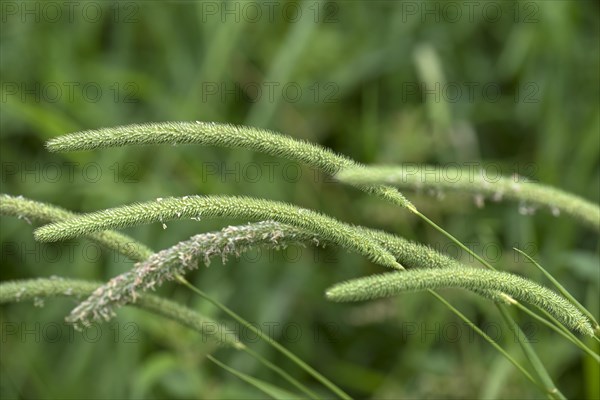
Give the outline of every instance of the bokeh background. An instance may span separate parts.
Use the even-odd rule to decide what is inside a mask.
[[[0,40],[2,192],[48,202],[78,211],[89,211],[162,197],[195,194],[242,194],[289,202],[326,213],[342,220],[385,229],[473,263],[437,233],[402,210],[338,184],[304,166],[246,151],[190,146],[116,149],[53,155],[44,150],[45,140],[75,130],[151,121],[186,120],[219,121],[268,128],[329,147],[364,163],[427,163],[483,166],[510,176],[515,173],[599,202],[600,117],[599,110],[599,7],[596,1],[488,1],[474,2],[353,1],[307,2],[194,1],[180,2],[3,2]],[[330,304],[323,297],[324,288],[343,279],[382,271],[366,259],[337,249],[294,248],[284,252],[253,251],[239,260],[218,261],[189,275],[194,283],[261,328],[313,366],[357,398],[537,398],[542,396],[515,369],[430,295],[409,293],[394,299],[363,304]],[[0,395],[5,398],[261,398],[262,394],[205,359],[207,353],[248,374],[285,387],[285,383],[244,354],[217,348],[177,324],[134,309],[122,309],[117,319],[82,335],[61,322],[75,303],[63,298],[44,303],[1,306]],[[479,209],[470,197],[446,194],[408,193],[409,198],[429,216],[498,267],[545,282],[535,268],[511,250],[517,246],[533,255],[598,316],[599,312],[598,236],[567,218],[543,211],[523,216],[515,203],[487,204]],[[33,227],[19,219],[1,218],[2,280],[57,276],[105,281],[133,265],[82,241],[43,246],[32,240]],[[560,388],[571,398],[599,398],[599,366],[569,343],[520,314],[515,314]],[[158,251],[200,232],[247,221],[205,220],[144,226],[126,231]],[[445,291],[445,296],[525,363],[517,345],[493,306],[461,291]],[[181,286],[166,284],[158,293],[186,304],[214,318],[227,321],[218,311]],[[314,381],[248,333],[229,323],[260,353],[315,389]]]

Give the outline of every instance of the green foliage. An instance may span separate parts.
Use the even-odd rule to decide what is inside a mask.
[[[225,229],[218,233],[203,234],[149,257],[129,272],[118,276],[99,288],[73,311],[67,320],[84,326],[95,320],[109,320],[114,314],[113,306],[138,302],[138,292],[154,288],[166,280],[178,280],[240,321],[248,328],[253,327],[220,303],[210,299],[201,291],[182,278],[181,273],[196,266],[201,255],[206,260],[219,253],[224,259],[229,254],[266,244],[274,248],[283,248],[290,242],[307,241],[331,243],[366,256],[377,263],[397,269],[405,269],[396,260],[408,258],[410,264],[425,269],[393,274],[376,275],[336,285],[327,292],[327,297],[336,301],[360,300],[385,297],[407,290],[432,290],[445,287],[462,287],[499,303],[519,304],[515,299],[528,302],[544,310],[553,318],[568,328],[593,336],[594,332],[588,319],[570,302],[551,291],[528,280],[511,274],[456,266],[460,264],[428,248],[411,243],[388,233],[343,223],[325,215],[289,204],[246,197],[220,196],[186,196],[179,198],[159,198],[152,202],[140,203],[67,218],[58,212],[45,218],[52,223],[36,230],[33,234],[37,240],[48,242],[95,234],[106,229],[130,227],[159,221],[167,229],[166,221],[190,218],[195,220],[218,217],[276,221]],[[195,123],[203,129],[188,131],[189,124],[164,123],[113,128],[77,133],[49,142],[48,147],[55,150],[76,150],[128,144],[183,143],[210,144],[233,147],[239,146],[301,161],[330,173],[349,167],[356,168],[352,162],[319,147],[268,132],[235,126]],[[416,209],[394,190],[377,182],[350,182],[366,191],[388,199],[408,209],[465,249],[464,245]],[[552,397],[562,398],[532,347],[520,340],[523,350]],[[261,337],[314,376],[342,398],[349,398],[343,391],[277,343],[253,329]],[[502,315],[514,331],[520,329],[502,307]],[[501,351],[527,378],[532,377],[505,352]],[[13,208],[4,207],[3,213],[19,215]],[[463,315],[436,294],[456,315]],[[47,208],[42,205],[38,215],[48,215]],[[283,374],[290,382],[303,389],[301,384]],[[491,269],[489,264],[469,250],[479,260]],[[8,206],[15,202],[5,195]],[[564,336],[576,344],[576,338]],[[490,337],[479,332],[488,342]],[[108,247],[117,247],[108,241]]]
[[[317,19],[313,1],[289,5],[302,10],[302,18],[293,21],[278,14],[255,22],[229,14],[206,15],[205,8],[214,2],[151,2],[101,3],[98,18],[61,4],[62,18],[33,15],[32,9],[47,9],[43,3],[15,3],[26,15],[2,13],[2,92],[0,154],[2,161],[2,192],[48,202],[80,213],[162,197],[195,194],[240,194],[282,201],[333,215],[339,220],[376,227],[425,244],[466,264],[474,260],[410,214],[362,196],[360,192],[328,184],[305,169],[295,184],[281,180],[281,163],[276,167],[274,179],[251,181],[226,173],[240,166],[281,162],[270,155],[203,147],[142,147],[60,155],[42,151],[44,141],[67,132],[150,121],[213,120],[271,129],[326,146],[362,162],[375,165],[493,163],[507,176],[516,173],[598,203],[600,140],[598,29],[598,2],[504,2],[461,5],[458,18],[445,3],[366,2],[325,2]],[[197,271],[186,277],[253,322],[271,321],[304,328],[299,341],[283,343],[358,398],[540,398],[550,391],[524,378],[491,347],[470,335],[476,329],[521,361],[536,382],[538,378],[495,317],[486,300],[449,291],[445,296],[473,322],[457,342],[449,343],[436,329],[463,323],[432,296],[409,296],[362,304],[331,304],[323,301],[323,290],[335,282],[378,271],[366,258],[331,248],[314,254],[308,249],[292,260],[283,252],[255,259],[230,257],[229,267]],[[204,355],[215,348],[147,313],[123,310],[117,320],[100,327],[107,329],[129,317],[142,329],[139,344],[37,341],[13,335],[0,347],[0,398],[218,398],[257,399],[262,394],[212,365]],[[469,197],[451,195],[438,202],[425,191],[409,198],[422,211],[499,269],[520,273],[539,283],[545,278],[510,248],[520,247],[533,256],[596,317],[599,313],[598,238],[571,219],[540,212],[525,218],[515,208],[492,203],[475,210]],[[47,245],[33,242],[30,227],[2,217],[2,281],[46,275],[72,276],[104,282],[131,267],[106,251],[89,261],[81,253],[95,244],[86,241]],[[511,314],[524,329],[549,373],[568,398],[600,398],[600,364],[520,311]],[[220,230],[219,220],[202,223],[171,223],[166,231],[143,225],[126,233],[159,251],[203,231]],[[0,321],[9,325],[60,321],[69,310],[60,300],[39,308],[24,304],[4,304],[0,309]],[[215,357],[247,375],[284,387],[287,383],[241,352],[221,349]],[[313,379],[292,369],[285,358],[257,343],[256,350],[312,388]],[[203,302],[169,286],[160,293],[209,315]],[[420,249],[404,245],[398,262],[407,267],[430,263]],[[289,83],[302,89],[302,99],[292,102],[278,89]],[[81,168],[92,165],[103,170],[99,182],[80,177]],[[213,3],[229,11],[246,4],[233,1]],[[101,89],[99,99],[81,95],[80,88]],[[45,168],[62,171],[62,179],[45,179]],[[39,262],[58,250],[61,261]],[[499,95],[494,99],[481,97],[486,87]],[[460,97],[448,100],[457,84],[462,90]],[[598,341],[582,338],[597,353]],[[207,93],[205,84],[220,88],[217,94]],[[66,177],[71,165],[76,165],[74,180]],[[278,85],[272,97],[264,84]],[[260,98],[251,91],[259,85],[263,89]],[[74,258],[67,257],[66,249],[74,249]],[[62,95],[52,98],[57,85]]]
[[[427,248],[422,248],[387,233],[346,224],[316,212],[283,203],[245,197],[203,196],[185,196],[181,198],[169,198],[105,210],[79,216],[62,214],[42,205],[39,212],[29,210],[28,214],[44,216],[53,223],[35,230],[35,239],[47,242],[88,235],[111,228],[123,228],[160,221],[166,230],[166,221],[189,218],[195,219],[223,217],[278,221],[260,223],[242,228],[230,228],[216,234],[204,234],[150,257],[130,272],[118,276],[99,288],[73,311],[67,321],[85,326],[94,320],[108,320],[114,315],[113,306],[138,302],[138,290],[152,289],[166,280],[178,280],[208,300],[203,292],[189,284],[180,274],[198,263],[198,256],[202,254],[205,260],[216,254],[223,256],[266,243],[275,248],[285,247],[276,240],[284,236],[286,241],[311,241],[332,243],[366,256],[375,262],[392,268],[405,269],[396,261],[409,255],[410,263],[424,268],[441,267],[394,274],[377,275],[337,285],[327,292],[327,297],[336,301],[360,300],[391,296],[407,290],[433,290],[442,287],[463,287],[499,303],[518,304],[513,298],[526,301],[540,308],[568,328],[593,336],[594,332],[589,320],[570,302],[551,291],[524,278],[501,272],[456,267],[457,263]],[[339,169],[349,166],[350,162],[323,149],[267,132],[227,125],[197,124],[204,128],[198,140],[195,129],[192,136],[178,123],[164,123],[77,133],[49,143],[49,148],[61,150],[80,150],[112,145],[165,143],[167,139],[175,143],[207,143],[233,147],[244,146],[307,163],[331,173],[334,166]],[[520,340],[522,347],[541,380],[553,396],[562,397],[532,347]],[[260,336],[343,398],[349,397],[331,382],[268,337]],[[377,184],[359,182],[357,186],[371,193],[394,200],[393,189]],[[407,202],[397,203],[410,210],[465,249],[464,245]],[[6,205],[2,210],[4,214],[19,215],[12,198],[4,196]],[[520,329],[502,307],[502,315],[514,331]],[[220,303],[210,300],[238,320],[242,319]],[[527,377],[532,377],[507,354],[502,351]],[[115,248],[119,245],[109,241],[105,245]],[[479,260],[492,269],[489,264],[470,251]],[[444,301],[449,308],[459,315],[458,311]],[[299,388],[304,386],[291,379]],[[574,338],[564,336],[576,343]]]

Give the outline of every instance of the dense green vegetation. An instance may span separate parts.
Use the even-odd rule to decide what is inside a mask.
[[[320,144],[365,164],[441,165],[437,179],[453,176],[442,167],[484,169],[492,181],[499,175],[552,185],[596,204],[600,201],[599,12],[597,1],[483,2],[473,8],[459,2],[459,10],[440,2],[353,1],[320,3],[311,0],[303,3],[273,2],[272,15],[265,4],[250,2],[186,2],[164,5],[157,2],[79,3],[70,9],[59,3],[2,3],[0,156],[2,164],[2,193],[42,201],[82,213],[130,204],[191,195],[242,195],[295,204],[347,222],[390,231],[476,266],[476,259],[409,211],[340,183],[308,165],[249,150],[194,146],[139,146],[54,154],[45,149],[45,142],[68,132],[136,123],[168,121],[216,121],[276,130],[292,137]],[[284,250],[263,248],[214,262],[187,275],[188,281],[256,325],[353,396],[381,398],[541,398],[541,392],[456,315],[433,297],[418,292],[366,303],[331,303],[324,294],[335,283],[387,270],[367,257],[330,245],[319,247],[293,245]],[[80,333],[62,321],[77,304],[70,298],[38,300],[1,306],[0,394],[4,398],[257,398],[264,394],[206,359],[207,354],[245,374],[291,390],[285,379],[246,353],[217,345],[176,322],[133,308],[118,309],[117,318]],[[597,231],[565,215],[519,203],[489,201],[473,194],[401,190],[416,207],[495,267],[552,287],[543,274],[513,246],[531,255],[597,317],[600,311],[599,245]],[[1,281],[57,276],[106,282],[134,265],[125,255],[104,250],[92,241],[36,242],[27,221],[2,216],[0,236],[2,246]],[[593,358],[527,314],[512,311],[557,386],[569,398],[600,398],[599,365]],[[180,285],[169,282],[155,292],[230,327],[248,346],[321,395],[328,394],[315,379],[200,297]],[[530,365],[496,307],[464,291],[444,289],[438,291],[525,366]],[[158,252],[196,234],[247,223],[248,219],[173,221],[127,228],[123,231]],[[597,354],[598,341],[580,337]]]

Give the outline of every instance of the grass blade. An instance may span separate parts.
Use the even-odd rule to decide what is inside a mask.
[[[215,364],[251,385],[274,399],[279,399],[283,400],[288,399],[300,399],[301,397],[256,378],[250,376],[224,364],[210,355],[205,356]]]

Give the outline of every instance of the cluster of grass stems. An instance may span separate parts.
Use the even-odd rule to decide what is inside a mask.
[[[600,231],[600,207],[557,189],[529,182],[515,182],[507,177],[491,183],[481,178],[449,182],[421,179],[427,175],[400,167],[368,167],[319,146],[265,130],[239,126],[195,121],[140,124],[79,132],[52,139],[46,145],[50,151],[78,151],[130,145],[187,144],[244,148],[303,163],[336,177],[339,181],[398,206],[420,218],[472,255],[481,263],[481,267],[467,266],[422,244],[412,242],[391,233],[345,223],[318,212],[266,199],[232,196],[190,196],[160,199],[84,214],[76,214],[52,205],[6,194],[0,196],[0,214],[17,217],[41,225],[33,234],[38,241],[47,242],[84,237],[136,261],[133,268],[103,284],[69,279],[36,279],[0,283],[0,303],[64,296],[76,297],[81,301],[66,319],[80,328],[94,321],[106,321],[113,317],[118,307],[132,305],[176,321],[221,344],[245,352],[286,380],[294,389],[280,388],[231,368],[209,355],[211,361],[274,398],[323,397],[326,388],[341,399],[351,398],[348,394],[305,362],[221,303],[188,282],[183,276],[201,263],[208,265],[213,257],[226,259],[258,246],[281,250],[291,244],[341,247],[392,271],[335,284],[326,291],[326,298],[333,301],[358,301],[398,295],[405,292],[425,291],[441,302],[512,363],[520,373],[549,398],[563,398],[536,352],[514,320],[509,308],[519,309],[568,340],[600,364],[600,357],[580,340],[575,333],[590,336],[598,341],[600,327],[594,317],[540,265],[530,258],[554,286],[552,290],[524,277],[497,270],[418,210],[397,188],[459,191],[496,200],[510,199],[573,217],[595,231]],[[179,282],[250,330],[314,378],[323,388],[316,392],[254,351],[225,328],[194,310],[146,293],[168,281]],[[529,366],[524,366],[435,290],[442,288],[461,288],[493,302],[510,330],[514,331]],[[156,252],[132,238],[111,230],[151,223],[165,223],[170,220],[217,218],[244,218],[249,224],[227,227],[219,231],[199,234],[170,248]],[[221,329],[205,330],[207,320]]]

